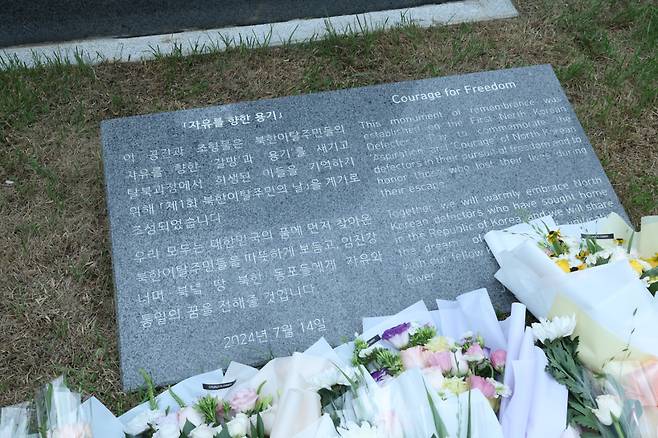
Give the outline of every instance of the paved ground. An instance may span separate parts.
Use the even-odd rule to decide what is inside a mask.
[[[196,0],[192,2],[183,0],[0,0],[0,47],[66,41],[103,36],[136,36],[169,33],[185,30],[219,28],[234,25],[258,24],[302,18],[315,18],[440,3],[448,1],[406,0]]]

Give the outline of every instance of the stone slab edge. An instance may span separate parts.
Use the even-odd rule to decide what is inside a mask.
[[[412,22],[420,26],[445,25],[517,17],[518,13],[510,0],[466,0],[435,5],[428,5],[405,9],[397,9],[360,14],[310,19],[246,26],[126,38],[102,38],[61,43],[10,47],[0,50],[0,70],[19,63],[30,68],[46,62],[69,62],[75,64],[80,60],[93,65],[105,62],[135,62],[152,59],[179,50],[185,55],[201,52],[220,51],[241,40],[250,46],[278,46],[289,43],[297,43],[325,37],[330,32],[342,34],[392,28]]]

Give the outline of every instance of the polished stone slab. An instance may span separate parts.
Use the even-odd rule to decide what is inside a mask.
[[[559,223],[588,220],[614,211],[625,214],[550,65],[543,65],[272,99],[103,121],[102,134],[123,378],[126,389],[140,384],[139,368],[147,369],[160,384],[226,365],[230,359],[252,364],[305,348],[322,335],[335,344],[357,331],[362,316],[391,314],[418,300],[450,299],[465,291],[487,287],[498,310],[507,311],[513,298],[492,278],[497,266],[481,237],[488,231],[549,214]]]

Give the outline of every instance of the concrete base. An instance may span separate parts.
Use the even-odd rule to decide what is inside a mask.
[[[80,59],[92,64],[108,61],[126,62],[146,60],[180,51],[184,55],[225,49],[229,45],[242,43],[251,46],[273,46],[324,38],[329,32],[346,33],[391,28],[411,22],[421,26],[441,25],[515,17],[518,13],[510,0],[467,0],[456,2],[366,13],[325,18],[295,20],[284,22],[198,31],[188,31],[179,33],[126,38],[104,38],[43,45],[9,47],[0,50],[0,68],[5,68],[9,64],[18,63],[30,66],[51,60],[75,63]]]

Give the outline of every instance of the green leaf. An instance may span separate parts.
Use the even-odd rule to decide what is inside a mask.
[[[636,231],[632,231],[631,236],[628,242],[627,249],[627,253],[630,253],[631,251],[633,241],[636,233],[634,232]]]
[[[187,436],[197,427],[187,419],[183,428],[182,433]]]
[[[426,386],[427,396],[432,414],[436,432],[438,433],[438,437],[433,434],[433,437],[440,438],[447,438],[448,436],[447,429],[441,418],[437,408],[431,395],[429,391]]]
[[[333,364],[338,370],[345,378],[349,384],[352,389],[355,390],[358,388],[358,382],[354,380],[340,367],[337,364],[333,363]]]
[[[256,421],[257,425],[256,430],[257,434],[257,438],[265,438],[265,430],[264,423],[260,414],[261,413],[258,413]]]
[[[178,404],[180,408],[182,408],[186,407],[186,406],[183,400],[173,391],[171,387],[170,388],[169,386],[168,391],[172,397],[176,402]]]
[[[598,421],[590,417],[582,415],[580,415],[572,417],[572,421],[575,423],[580,425],[594,430],[598,429]]]
[[[263,381],[258,387],[256,391],[257,395],[260,395],[262,389],[266,383],[268,381]]]
[[[144,369],[139,369],[139,372],[142,376],[145,382],[147,393],[147,397],[149,402],[149,406],[151,410],[157,410],[158,406],[157,407],[157,402],[155,399],[155,386],[151,377]]]
[[[468,394],[468,406],[467,425],[467,438],[471,438],[471,433],[472,435],[471,428],[471,391],[469,391]]]
[[[658,265],[657,267],[650,269],[644,272],[640,278],[651,277],[658,276]]]
[[[423,346],[427,344],[429,340],[436,336],[437,333],[435,328],[430,326],[424,326],[419,328],[416,332],[411,335],[409,341],[408,348],[416,346]]]
[[[197,410],[203,414],[205,422],[216,425],[218,423],[217,414],[218,402],[216,398],[210,395],[208,395],[199,399],[195,407]]]
[[[657,295],[655,294],[658,293],[658,281],[657,281],[653,283],[647,288],[653,295]]]
[[[228,429],[227,427],[223,427],[221,431],[218,435],[217,438],[232,438],[228,431]]]

